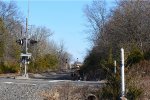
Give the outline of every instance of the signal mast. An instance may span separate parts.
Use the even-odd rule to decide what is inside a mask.
[[[26,18],[26,28],[25,35],[21,38],[16,41],[17,43],[23,47],[23,48],[22,52],[20,56],[21,56],[21,62],[20,62],[22,66],[23,64],[24,69],[24,73],[21,74],[23,75],[19,78],[24,79],[28,79],[29,77],[28,78],[27,68],[27,64],[29,64],[31,59],[32,54],[30,53],[28,53],[28,44],[34,44],[38,42],[35,40],[30,39],[28,35],[29,35],[28,30],[28,25],[29,11],[29,0],[28,1],[28,18]],[[22,35],[22,30],[21,33]]]

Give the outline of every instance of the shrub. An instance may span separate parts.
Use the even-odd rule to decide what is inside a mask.
[[[0,73],[18,73],[19,71],[19,66],[16,64],[5,64],[2,62],[1,61],[0,68]]]
[[[150,60],[150,51],[148,51],[144,53],[144,59],[146,60]]]
[[[134,86],[130,87],[132,86],[128,87],[127,98],[130,100],[136,100],[142,93],[142,89],[138,88]]]
[[[43,72],[50,70],[54,70],[57,69],[58,60],[56,56],[51,54],[47,54],[42,57],[37,58],[34,62],[31,62],[28,68],[28,71],[31,72],[35,73],[38,72],[38,73]]]
[[[127,63],[126,66],[132,66],[134,64],[138,63],[142,60],[144,59],[143,54],[138,50],[133,50],[130,54],[127,59]]]

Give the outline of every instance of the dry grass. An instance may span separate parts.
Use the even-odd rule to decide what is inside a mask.
[[[75,85],[68,83],[64,83],[66,84],[63,84],[60,86],[53,87],[53,88],[46,91],[44,91],[40,92],[40,95],[44,97],[44,100],[85,100],[87,98],[88,94],[94,93],[92,92],[96,90],[93,88],[88,87],[90,86],[73,86]]]
[[[131,84],[137,86],[137,87],[142,89],[143,91],[142,95],[140,96],[139,100],[150,100],[150,61],[141,61],[140,63],[133,65],[131,69],[127,71],[127,77],[131,77],[132,79],[132,80],[129,85]]]

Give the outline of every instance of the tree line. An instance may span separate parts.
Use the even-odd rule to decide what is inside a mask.
[[[0,73],[20,72],[20,67],[19,63],[21,62],[20,52],[21,54],[22,50],[23,47],[17,44],[16,41],[17,40],[23,38],[24,38],[25,34],[26,27],[26,23],[25,19],[17,6],[17,5],[15,1],[6,2],[2,0],[0,2]],[[68,62],[71,60],[71,54],[70,54],[65,50],[64,43],[62,42],[60,42],[60,44],[57,43],[52,39],[49,38],[53,35],[53,32],[48,28],[44,26],[40,26],[32,25],[33,26],[29,26],[28,30],[28,34],[27,34],[30,38],[31,39],[38,41],[38,43],[34,45],[30,44],[28,48],[28,52],[32,53],[31,63],[30,63],[28,68],[29,72],[36,72],[38,73],[46,71],[62,69],[66,63],[66,58]]]
[[[149,76],[150,66],[149,68],[150,48],[150,1],[146,0],[119,0],[114,2],[114,7],[111,9],[107,9],[106,1],[102,0],[94,0],[91,5],[87,5],[84,12],[88,20],[88,26],[90,35],[89,39],[94,46],[88,52],[87,56],[85,58],[83,66],[81,68],[81,72],[86,80],[107,80],[108,83],[104,89],[103,87],[103,92],[102,97],[106,99],[111,99],[115,100],[119,99],[120,93],[120,56],[120,49],[123,47],[125,50],[125,63],[126,83],[127,89],[126,94],[129,99],[134,100],[138,97],[139,99],[142,94],[146,93],[145,86],[142,87],[142,83],[144,78]],[[114,60],[118,61],[117,66],[117,72],[118,73],[114,74]],[[150,94],[147,94],[147,98],[150,95]]]

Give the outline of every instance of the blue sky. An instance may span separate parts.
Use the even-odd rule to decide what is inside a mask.
[[[79,61],[83,61],[84,58],[88,49],[90,48],[90,45],[87,39],[88,36],[87,35],[84,31],[88,29],[84,26],[87,22],[86,18],[83,11],[85,6],[88,4],[89,4],[93,1],[91,0],[29,0],[29,6],[30,10],[29,17],[29,24],[32,25],[41,26],[45,26],[53,31],[54,33],[52,38],[59,44],[62,40],[63,41],[66,49],[69,53],[73,55],[74,59],[79,58]],[[24,15],[25,16],[27,16],[27,12],[28,0],[16,0],[16,2],[21,11]],[[113,0],[109,0],[111,1]]]

